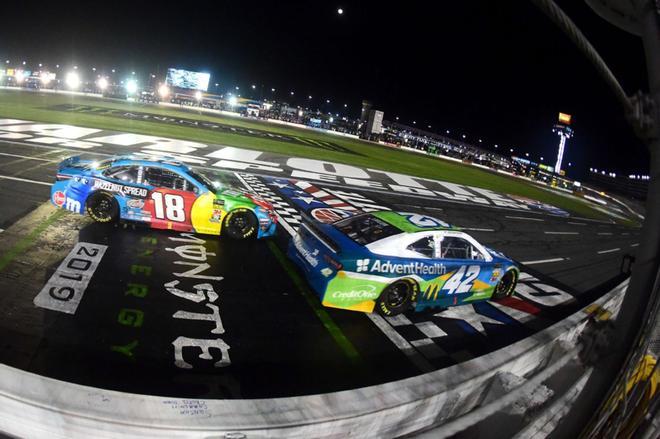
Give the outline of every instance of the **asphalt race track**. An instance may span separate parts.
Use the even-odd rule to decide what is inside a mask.
[[[624,278],[621,271],[623,256],[633,255],[639,239],[639,229],[580,218],[448,202],[438,198],[391,193],[288,178],[203,169],[225,183],[251,190],[274,202],[281,220],[276,239],[243,243],[220,238],[155,231],[131,224],[99,225],[81,216],[57,210],[47,202],[59,160],[81,151],[59,146],[45,147],[3,141],[0,147],[0,301],[6,314],[0,326],[0,362],[49,377],[102,388],[166,396],[212,398],[260,398],[301,395],[349,389],[404,378],[465,361],[503,347],[548,326],[600,296]],[[285,254],[290,235],[299,223],[300,212],[319,208],[362,209],[369,206],[431,215],[468,230],[479,241],[521,262],[524,273],[514,298],[390,318],[322,307]],[[90,271],[82,298],[72,313],[51,308],[48,301],[34,301],[60,265],[71,253],[90,255]],[[205,268],[187,276],[174,276],[196,267]],[[88,158],[106,157],[85,152]],[[201,292],[200,282],[209,285]]]

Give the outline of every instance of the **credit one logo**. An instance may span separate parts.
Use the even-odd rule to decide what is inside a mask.
[[[332,293],[332,298],[337,299],[375,299],[378,295],[375,286],[371,285],[360,285],[355,287],[349,291],[336,291]]]

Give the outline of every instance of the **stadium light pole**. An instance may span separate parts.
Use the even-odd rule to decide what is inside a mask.
[[[76,72],[72,71],[68,73],[67,74],[65,80],[66,85],[72,90],[77,89],[80,85],[80,78],[79,76]]]
[[[644,329],[656,318],[653,299],[659,295],[660,253],[660,161],[660,10],[655,0],[586,0],[587,4],[600,16],[620,28],[641,37],[646,59],[646,65],[649,81],[649,95],[639,93],[632,98],[628,96],[600,56],[573,23],[552,0],[532,0],[574,43],[583,53],[607,83],[622,106],[637,135],[648,147],[650,158],[649,167],[650,175],[645,214],[635,261],[628,287],[614,324],[614,329],[604,334],[607,339],[607,353],[598,357],[597,364],[571,408],[571,415],[564,417],[553,433],[553,437],[578,437],[587,428],[594,428],[595,417],[603,414],[605,403],[622,381],[625,385],[627,371],[634,367],[637,360],[635,349],[643,341]]]
[[[136,94],[138,90],[138,86],[137,81],[133,79],[130,79],[126,81],[126,87],[125,85],[126,92],[130,95]]]
[[[102,91],[105,91],[108,85],[108,82],[106,78],[104,77],[102,77],[98,79],[97,84],[98,88]]]
[[[169,87],[165,84],[161,84],[159,87],[158,91],[160,96],[163,100],[168,98],[170,93],[170,91]]]

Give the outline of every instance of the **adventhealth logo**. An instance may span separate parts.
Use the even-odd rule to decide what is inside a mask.
[[[370,259],[361,259],[357,260],[357,272],[359,272],[368,271]]]
[[[403,264],[399,263],[393,263],[390,261],[384,261],[376,260],[369,271],[373,272],[389,274],[408,274],[431,275],[439,275],[446,274],[446,268],[444,264],[438,263],[412,262]]]

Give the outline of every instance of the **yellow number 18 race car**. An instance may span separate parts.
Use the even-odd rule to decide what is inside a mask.
[[[130,156],[119,156],[99,162],[81,160],[79,156],[70,158],[59,164],[56,181],[51,188],[51,201],[58,207],[82,214],[86,213],[94,220],[100,222],[110,222],[118,219],[148,223],[153,228],[217,235],[222,233],[236,239],[261,238],[274,235],[276,228],[276,219],[272,205],[256,195],[232,189],[219,187],[202,174],[179,162],[166,159],[143,159]]]

